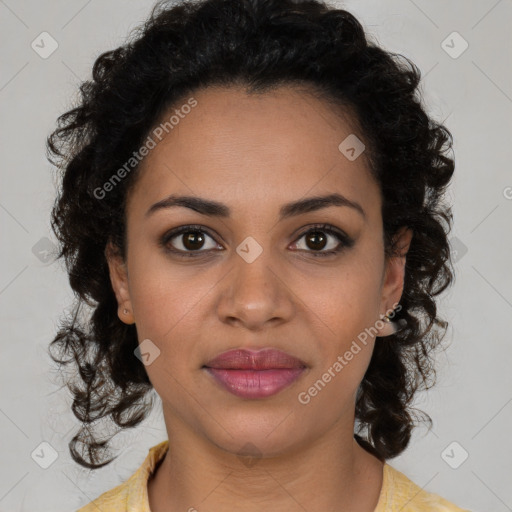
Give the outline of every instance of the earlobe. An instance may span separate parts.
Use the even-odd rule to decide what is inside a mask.
[[[118,248],[109,241],[105,249],[105,256],[109,269],[110,278],[112,287],[115,294],[118,305],[118,316],[121,321],[129,325],[135,323],[130,297],[128,283],[128,277],[126,268],[126,264],[121,255]]]

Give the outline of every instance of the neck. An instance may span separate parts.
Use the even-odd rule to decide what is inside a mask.
[[[342,510],[346,512],[373,512],[378,502],[382,485],[383,463],[361,447],[353,437],[353,430],[342,429],[335,427],[323,437],[304,447],[298,447],[278,456],[245,458],[226,451],[177,422],[167,423],[169,433],[169,450],[147,485],[151,512],[166,512],[203,510],[232,511],[234,507],[241,512],[256,512],[266,507],[276,512],[303,512],[307,510]]]

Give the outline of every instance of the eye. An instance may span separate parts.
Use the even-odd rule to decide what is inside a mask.
[[[195,257],[214,250],[223,250],[222,246],[218,245],[205,227],[198,225],[185,225],[172,230],[166,233],[161,239],[159,244],[168,252],[181,257]],[[340,252],[344,249],[354,246],[354,240],[340,230],[328,224],[321,224],[312,226],[300,235],[298,240],[304,239],[305,243],[297,242],[294,243],[294,248],[304,252],[308,252],[315,257],[331,256]],[[210,239],[210,245],[208,246],[208,239]]]
[[[204,226],[190,225],[186,225],[170,231],[163,236],[160,243],[167,251],[179,256],[188,257],[193,257],[200,254],[193,253],[203,253],[213,249],[218,245],[213,239],[205,230]],[[208,238],[212,241],[209,246],[204,244]],[[176,242],[172,243],[175,238]]]
[[[305,250],[305,252],[310,252],[312,256],[327,256],[336,254],[345,248],[352,247],[354,243],[353,239],[333,226],[326,224],[313,226],[300,236],[299,240],[303,238],[305,242],[301,245],[298,241],[294,245],[300,250]],[[331,239],[329,242],[329,236]]]

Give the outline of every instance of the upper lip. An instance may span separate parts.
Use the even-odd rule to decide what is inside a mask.
[[[273,369],[300,368],[305,368],[306,364],[298,358],[294,357],[287,353],[280,350],[270,348],[257,351],[246,349],[240,349],[230,350],[222,353],[204,365],[209,368],[226,369],[258,370]]]

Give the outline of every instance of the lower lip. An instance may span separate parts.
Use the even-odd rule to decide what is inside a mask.
[[[263,398],[277,394],[297,379],[303,372],[306,368],[296,368],[256,370],[218,369],[206,367],[206,370],[231,393],[239,397],[253,399]]]

